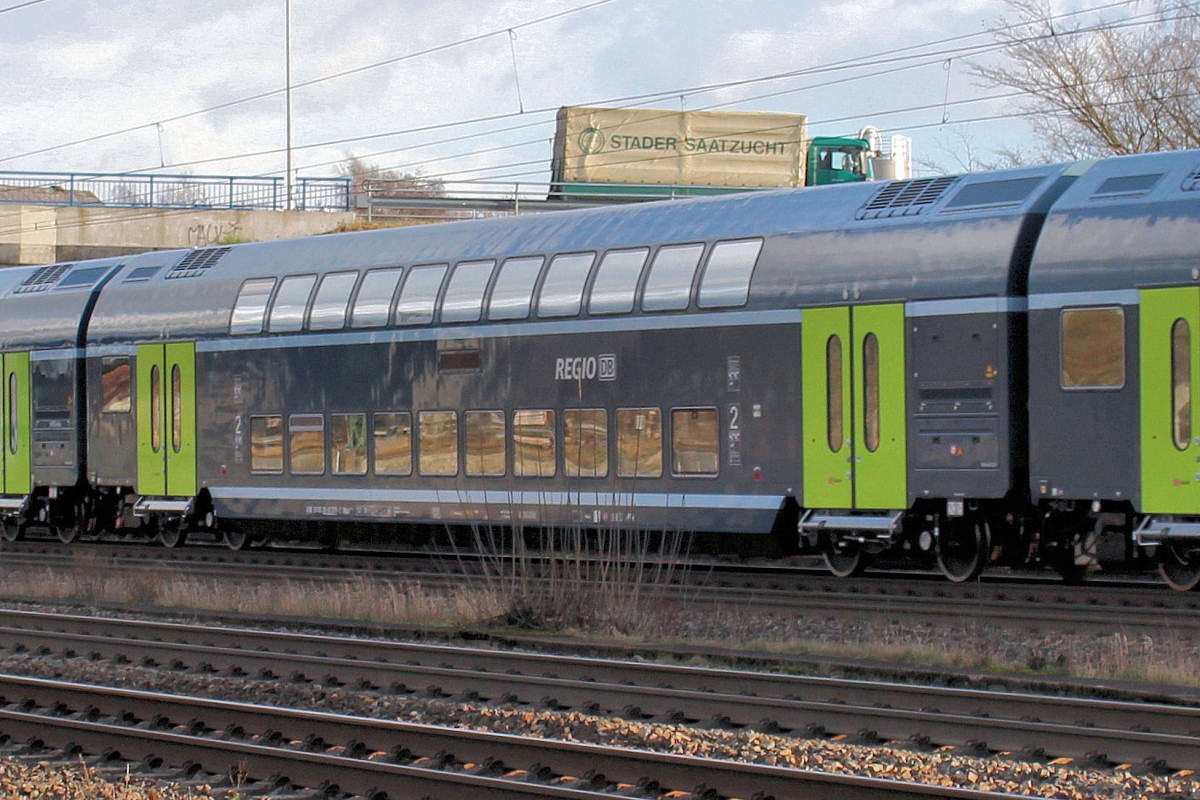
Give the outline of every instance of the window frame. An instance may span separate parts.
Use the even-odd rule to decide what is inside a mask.
[[[100,401],[102,414],[124,414],[132,412],[133,402],[133,363],[131,357],[126,355],[100,357],[100,378],[99,383],[101,396]],[[122,407],[112,407],[109,401],[104,396],[105,376],[115,371],[123,364],[125,368],[125,375],[117,388],[123,388],[123,392],[116,396],[118,399],[123,398],[123,403],[118,404]]]
[[[416,412],[417,463],[416,468],[419,475],[423,477],[436,477],[445,478],[456,477],[462,474],[461,443],[461,427],[458,411],[447,409],[425,409]],[[423,418],[433,415],[449,415],[454,422],[454,445],[452,450],[454,457],[454,472],[428,472],[424,469],[425,443],[422,433],[422,424]]]
[[[633,311],[638,300],[638,291],[651,256],[651,248],[644,246],[608,250],[601,254],[587,287],[587,309],[589,315],[603,316],[628,313]],[[637,267],[633,282],[628,288],[627,293],[625,284],[616,285],[610,289],[604,286],[606,293],[597,298],[596,291],[605,275],[605,265],[609,258],[626,256],[641,253],[641,262]],[[598,308],[597,299],[610,305]],[[621,301],[618,307],[616,300]]]
[[[445,288],[449,265],[445,263],[420,264],[407,270],[395,297],[390,314],[391,325],[399,327],[409,327],[432,324],[439,306],[439,300]],[[419,302],[419,316],[415,311],[410,314],[410,318],[401,319],[400,315],[406,301],[406,294],[416,275],[435,274],[439,275],[432,295],[425,294],[417,297],[416,301],[409,301],[414,309],[418,309],[417,302]]]
[[[348,271],[343,270],[324,274],[320,278],[315,288],[305,320],[306,329],[312,331],[334,331],[346,329],[352,300],[361,275],[358,270]],[[322,303],[322,295],[328,285],[342,277],[351,277],[349,285],[339,303],[339,295],[334,295],[334,301]],[[330,320],[316,324],[319,320],[318,313],[329,312]],[[341,292],[340,288],[328,290],[332,292]],[[340,316],[335,313],[340,303]],[[333,324],[334,319],[338,319],[337,324]]]
[[[399,290],[406,273],[405,268],[401,266],[367,270],[360,281],[352,302],[349,315],[350,329],[380,328],[388,326],[391,321]],[[365,293],[369,284],[382,275],[385,280],[394,274],[396,278],[391,283],[391,289],[384,304],[382,319],[375,317],[368,321],[360,321],[363,310],[364,301],[373,305],[378,305],[374,298],[370,298]]]
[[[370,462],[370,452],[369,443],[371,438],[367,433],[367,415],[362,412],[331,412],[329,416],[329,447],[329,473],[334,476],[351,476],[355,477],[367,475]],[[362,420],[363,438],[361,449],[362,457],[362,468],[356,472],[340,468],[337,455],[348,448],[339,448],[336,429],[338,420],[347,420],[357,418]]]
[[[286,461],[288,475],[307,476],[318,476],[327,474],[329,465],[328,446],[326,438],[327,427],[324,413],[300,412],[287,415],[287,438]],[[296,433],[310,433],[316,431],[320,431],[321,470],[299,470],[295,468],[295,451],[293,438]],[[297,424],[297,420],[320,420],[319,427],[313,422]]]
[[[505,412],[500,409],[472,409],[463,412],[462,426],[464,451],[463,458],[463,473],[468,477],[482,477],[487,478],[506,477],[508,468],[508,432]],[[478,453],[479,469],[475,469],[472,464],[473,447],[472,422],[481,418],[489,418],[493,421],[498,417],[500,429],[499,439],[501,447],[499,463],[499,471],[486,471],[483,466],[489,456],[485,450]]]
[[[416,432],[412,411],[374,411],[370,417],[371,442],[370,457],[370,470],[372,475],[379,477],[405,477],[412,476],[415,468],[414,445],[416,438]],[[384,471],[379,471],[378,440],[378,419],[381,416],[407,417],[408,423],[407,471],[402,472]]]
[[[640,294],[640,307],[642,311],[652,313],[688,310],[692,302],[693,291],[701,263],[705,260],[706,245],[701,242],[692,242],[658,246],[650,260]],[[695,251],[696,255],[688,268],[688,259],[675,259],[674,254],[681,255]],[[659,281],[660,285],[656,285],[656,276],[660,276]],[[680,280],[686,275],[686,282]]]
[[[588,281],[598,262],[598,255],[595,250],[570,253],[558,253],[550,259],[537,294],[536,313],[537,317],[546,319],[576,317],[581,313],[585,294],[588,286]],[[555,274],[555,265],[561,262],[581,261],[586,258],[588,263],[584,269],[576,291],[574,286],[567,286],[568,290],[573,291],[573,302],[560,302],[558,308],[544,308],[544,303],[547,299],[546,291]],[[563,268],[568,270],[567,277],[575,278],[569,266]],[[568,295],[564,291],[554,302],[560,301]]]
[[[250,414],[249,419],[249,435],[247,439],[250,450],[248,462],[249,466],[249,472],[253,475],[282,475],[287,460],[285,450],[285,432],[284,417],[281,412],[280,414]],[[255,423],[260,420],[266,422],[277,420],[280,438],[278,448],[278,468],[272,467],[268,468],[255,466]]]
[[[716,241],[709,250],[705,259],[696,296],[697,307],[705,309],[714,308],[733,308],[745,306],[748,302],[752,280],[763,251],[764,239],[760,237]],[[743,281],[740,272],[736,271],[730,276],[731,267],[725,264],[713,264],[714,260],[722,250],[738,250],[749,245],[757,245],[754,256],[745,272]],[[710,276],[721,284],[706,290],[709,285]],[[737,300],[724,300],[726,296],[734,296]],[[714,266],[718,269],[714,273]]]
[[[639,406],[635,407],[617,407],[615,416],[616,422],[615,428],[616,436],[616,478],[649,479],[662,478],[664,474],[665,446],[665,434],[662,409],[656,406],[650,407]],[[633,473],[622,473],[622,449],[621,436],[622,428],[621,421],[622,413],[633,413],[644,412],[657,414],[659,431],[658,450],[658,468],[656,472],[643,473],[640,469],[640,458],[635,460]],[[638,440],[646,438],[639,435]]]
[[[613,462],[611,450],[613,439],[608,408],[597,407],[561,408],[562,473],[565,478],[595,479],[606,480],[613,471]],[[601,474],[594,471],[585,475],[581,469],[574,472],[569,468],[568,453],[570,452],[567,441],[568,427],[567,421],[568,415],[577,414],[582,412],[597,413],[603,415],[604,423],[604,470]]]
[[[438,321],[443,324],[471,323],[481,321],[484,301],[497,269],[497,259],[474,259],[455,263],[438,305]],[[482,281],[478,280],[481,275]]]
[[[486,316],[489,321],[511,321],[528,319],[533,306],[533,299],[539,280],[547,262],[545,257],[541,255],[512,257],[505,259],[495,271],[493,285],[487,299],[487,312]],[[532,280],[525,282],[529,275],[524,271],[533,266]],[[507,292],[506,296],[500,296],[500,292]],[[511,286],[505,283],[508,276]],[[515,293],[509,289],[516,289]]]
[[[240,285],[233,307],[230,312],[229,331],[231,335],[261,335],[266,329],[268,311],[279,281],[276,277],[249,278]],[[253,298],[257,301],[258,296],[262,297],[261,307],[254,305],[242,310],[242,300]],[[252,285],[265,287],[265,292],[253,291],[247,294]],[[239,322],[239,309],[252,319]]]
[[[318,282],[318,276],[315,272],[285,276],[279,283],[270,302],[270,307],[266,317],[266,332],[271,333],[295,333],[303,330]],[[307,293],[302,302],[292,302],[290,298],[285,298],[284,293],[289,284],[302,286],[304,282],[309,282]],[[285,313],[277,322],[276,317],[281,311]],[[293,312],[292,308],[299,308],[298,316]],[[284,306],[279,306],[281,299],[286,301]]]
[[[1100,391],[1115,392],[1123,390],[1128,382],[1128,349],[1126,326],[1126,317],[1124,305],[1104,304],[1103,305],[1065,306],[1059,309],[1058,320],[1058,382],[1060,390],[1068,392],[1089,392]],[[1068,314],[1080,313],[1115,312],[1120,316],[1120,338],[1121,348],[1120,357],[1121,379],[1120,384],[1087,384],[1065,385],[1063,381],[1065,374],[1065,358],[1067,354],[1066,322]]]
[[[709,479],[716,479],[720,477],[721,461],[721,415],[719,409],[714,406],[682,406],[670,408],[671,436],[670,434],[671,476],[688,479],[696,478]],[[678,448],[676,442],[677,423],[675,418],[675,414],[689,414],[697,412],[711,413],[715,423],[716,433],[711,454],[713,458],[714,468],[712,472],[696,472],[676,470]]]
[[[518,478],[552,478],[558,475],[558,425],[559,415],[556,409],[544,408],[513,409],[510,416],[509,438],[512,454],[512,475]],[[546,462],[540,459],[533,459],[522,457],[529,447],[518,440],[518,415],[533,414],[549,415],[550,452],[549,457],[549,472],[541,471],[540,466]],[[525,466],[529,464],[539,465],[539,469],[531,472]],[[547,427],[545,422],[536,427],[543,428]],[[522,427],[533,423],[521,423]]]

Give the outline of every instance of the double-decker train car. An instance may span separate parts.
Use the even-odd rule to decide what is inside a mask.
[[[816,547],[836,575],[855,575],[880,553],[901,551],[932,560],[951,581],[974,579],[989,563],[1037,560],[1078,579],[1100,558],[1157,559],[1175,589],[1199,585],[1200,496],[1193,497],[1200,427],[1190,417],[1200,308],[1200,247],[1187,240],[1200,218],[1199,153],[1186,152],[967,175],[760,193],[179,251],[0,272],[4,537],[14,539],[41,525],[64,539],[133,529],[173,547],[199,531],[241,548],[282,531],[327,541],[346,525],[397,535],[415,525],[580,526],[705,533],[726,538],[728,549]]]

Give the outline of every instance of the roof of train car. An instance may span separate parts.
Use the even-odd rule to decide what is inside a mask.
[[[38,266],[0,269],[0,349],[7,350],[74,348],[78,343],[83,313],[96,284],[122,261],[116,258]]]
[[[465,261],[755,237],[765,239],[746,309],[791,308],[809,304],[1003,295],[1010,291],[1010,269],[1029,214],[1044,212],[1066,167],[1054,165],[1011,171],[927,179],[737,194],[710,198],[411,227],[239,245],[190,253],[208,255],[212,263],[181,278],[180,262],[131,284],[130,279],[156,253],[130,261],[102,292],[89,329],[89,343],[227,335],[231,311],[241,283],[250,278]]]
[[[1094,164],[1055,202],[1046,221],[1031,263],[1029,292],[1033,294],[1112,291],[1159,285],[1198,284],[1200,273],[1200,151],[1191,150],[1107,158]]]

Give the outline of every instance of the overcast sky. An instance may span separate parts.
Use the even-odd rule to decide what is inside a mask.
[[[867,123],[912,137],[917,156],[954,166],[967,142],[981,152],[1019,144],[1029,135],[1025,124],[1013,118],[968,122],[1013,112],[1012,101],[986,100],[997,91],[975,85],[963,54],[946,50],[988,44],[987,27],[1006,10],[1001,0],[740,0],[291,0],[293,162],[301,176],[331,176],[349,153],[382,167],[453,179],[547,180],[556,108],[563,105],[613,104],[695,109],[768,110],[809,115],[811,135],[853,134]],[[112,0],[0,0],[0,170],[111,172],[149,170],[198,174],[282,174],[285,163],[285,0]],[[849,61],[859,66],[774,80],[754,80]],[[921,57],[889,62],[879,54],[920,45]],[[1105,0],[1055,3],[1061,11],[1109,5]],[[741,85],[691,94],[692,88],[741,81]]]

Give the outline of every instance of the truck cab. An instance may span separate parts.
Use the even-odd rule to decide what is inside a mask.
[[[858,138],[818,137],[811,141],[808,151],[805,179],[806,186],[868,181],[874,178],[871,162],[871,146],[867,140]]]

